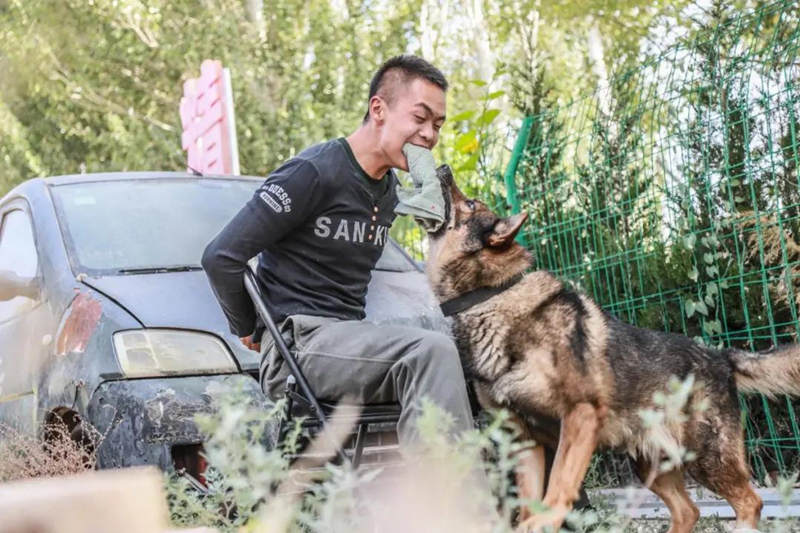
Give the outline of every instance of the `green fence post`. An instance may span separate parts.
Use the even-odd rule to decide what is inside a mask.
[[[515,178],[518,166],[526,149],[533,121],[533,116],[526,116],[523,121],[504,176],[504,180],[506,188],[506,200],[511,209],[511,214],[516,214],[520,212],[520,204],[516,186],[516,182]],[[517,241],[527,248],[527,241],[522,231],[517,236]]]

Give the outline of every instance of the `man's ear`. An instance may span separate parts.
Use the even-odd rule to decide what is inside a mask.
[[[373,95],[369,102],[368,106],[371,117],[375,119],[379,123],[384,120],[386,102],[377,94]]]
[[[528,216],[527,212],[523,212],[516,215],[501,219],[494,226],[492,232],[488,235],[487,244],[490,247],[505,247],[511,244],[516,235],[526,220]]]

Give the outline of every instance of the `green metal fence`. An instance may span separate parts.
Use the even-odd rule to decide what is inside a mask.
[[[704,14],[702,22],[676,38],[676,43],[633,70],[612,77],[607,90],[565,106],[548,106],[543,95],[539,103],[544,111],[525,118],[505,179],[511,210],[527,210],[531,217],[520,239],[534,253],[538,265],[574,282],[606,309],[627,322],[654,329],[681,332],[714,346],[733,346],[754,350],[797,341],[800,298],[800,78],[800,28],[798,8],[794,1],[779,1],[745,13],[718,7]],[[749,455],[756,478],[797,469],[800,460],[799,403],[787,397],[772,403],[759,395],[741,398]]]

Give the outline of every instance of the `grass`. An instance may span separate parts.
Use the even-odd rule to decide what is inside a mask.
[[[165,473],[165,486],[173,527],[211,527],[223,532],[254,533],[279,532],[405,532],[414,531],[511,533],[518,506],[541,509],[541,502],[525,501],[516,493],[512,475],[520,450],[525,449],[504,411],[494,412],[476,429],[453,443],[445,437],[451,417],[431,404],[426,405],[420,426],[423,442],[401,465],[355,471],[347,466],[325,463],[352,428],[335,423],[325,435],[318,435],[311,445],[320,460],[291,465],[285,452],[293,452],[301,434],[299,424],[280,449],[267,446],[283,408],[280,403],[269,413],[245,402],[232,390],[211,414],[199,416],[196,421],[205,435],[208,493],[199,493],[184,477]],[[57,419],[39,436],[27,436],[7,426],[0,427],[0,481],[72,474],[95,468],[94,451],[102,438],[95,436],[89,445],[76,442],[65,424]],[[612,504],[596,496],[591,511],[571,513],[569,521],[575,531],[618,532],[663,532],[668,528],[668,520],[633,520],[616,512]],[[654,424],[664,423],[668,417],[681,416],[680,402],[685,402],[687,383],[675,383],[656,403],[656,411],[642,414]],[[796,519],[762,521],[761,531],[779,532],[800,531],[800,522]],[[710,533],[728,531],[732,522],[715,518],[702,518],[694,531]],[[587,484],[603,485],[601,460],[596,458],[587,478]],[[780,479],[776,487],[788,504],[797,479]],[[672,462],[691,460],[691,454],[673,447],[669,454]]]
[[[434,531],[441,532],[512,532],[517,507],[541,508],[540,502],[523,501],[515,491],[512,474],[523,445],[515,438],[517,434],[504,411],[494,412],[480,428],[468,433],[455,443],[446,439],[449,416],[429,403],[420,422],[423,443],[400,467],[354,471],[346,465],[325,465],[315,478],[290,466],[281,449],[267,450],[260,444],[280,414],[281,405],[268,414],[244,405],[230,394],[212,415],[203,416],[199,423],[208,436],[205,447],[209,465],[209,495],[200,495],[179,478],[168,476],[167,483],[173,525],[180,527],[206,526],[241,533],[288,532]],[[616,512],[611,503],[595,498],[592,511],[571,513],[569,521],[574,531],[619,532],[664,532],[668,527],[668,520],[633,520]],[[651,431],[659,433],[658,426],[682,419],[686,410],[699,408],[685,404],[694,383],[675,381],[654,402],[653,409],[641,414]],[[674,442],[664,442],[665,469],[692,459],[693,453],[676,446]],[[732,521],[702,517],[694,531],[707,532],[729,531]],[[761,531],[800,531],[798,519],[762,521]],[[794,480],[784,480],[782,493],[790,497]],[[596,469],[592,475],[595,482],[603,481]],[[292,448],[298,433],[284,445]],[[340,428],[340,441],[349,428]],[[329,441],[326,454],[334,454]]]
[[[21,432],[9,425],[0,425],[0,482],[5,482],[30,478],[60,476],[74,474],[94,469],[96,465],[95,449],[100,444],[101,438],[97,433],[91,430],[84,432],[81,436],[82,442],[76,440],[65,423],[59,417],[45,424],[41,435],[32,435]]]

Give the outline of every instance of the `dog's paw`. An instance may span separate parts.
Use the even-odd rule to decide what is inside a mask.
[[[551,507],[548,511],[531,516],[520,523],[516,530],[516,533],[557,533],[564,521],[569,511],[569,507]]]

